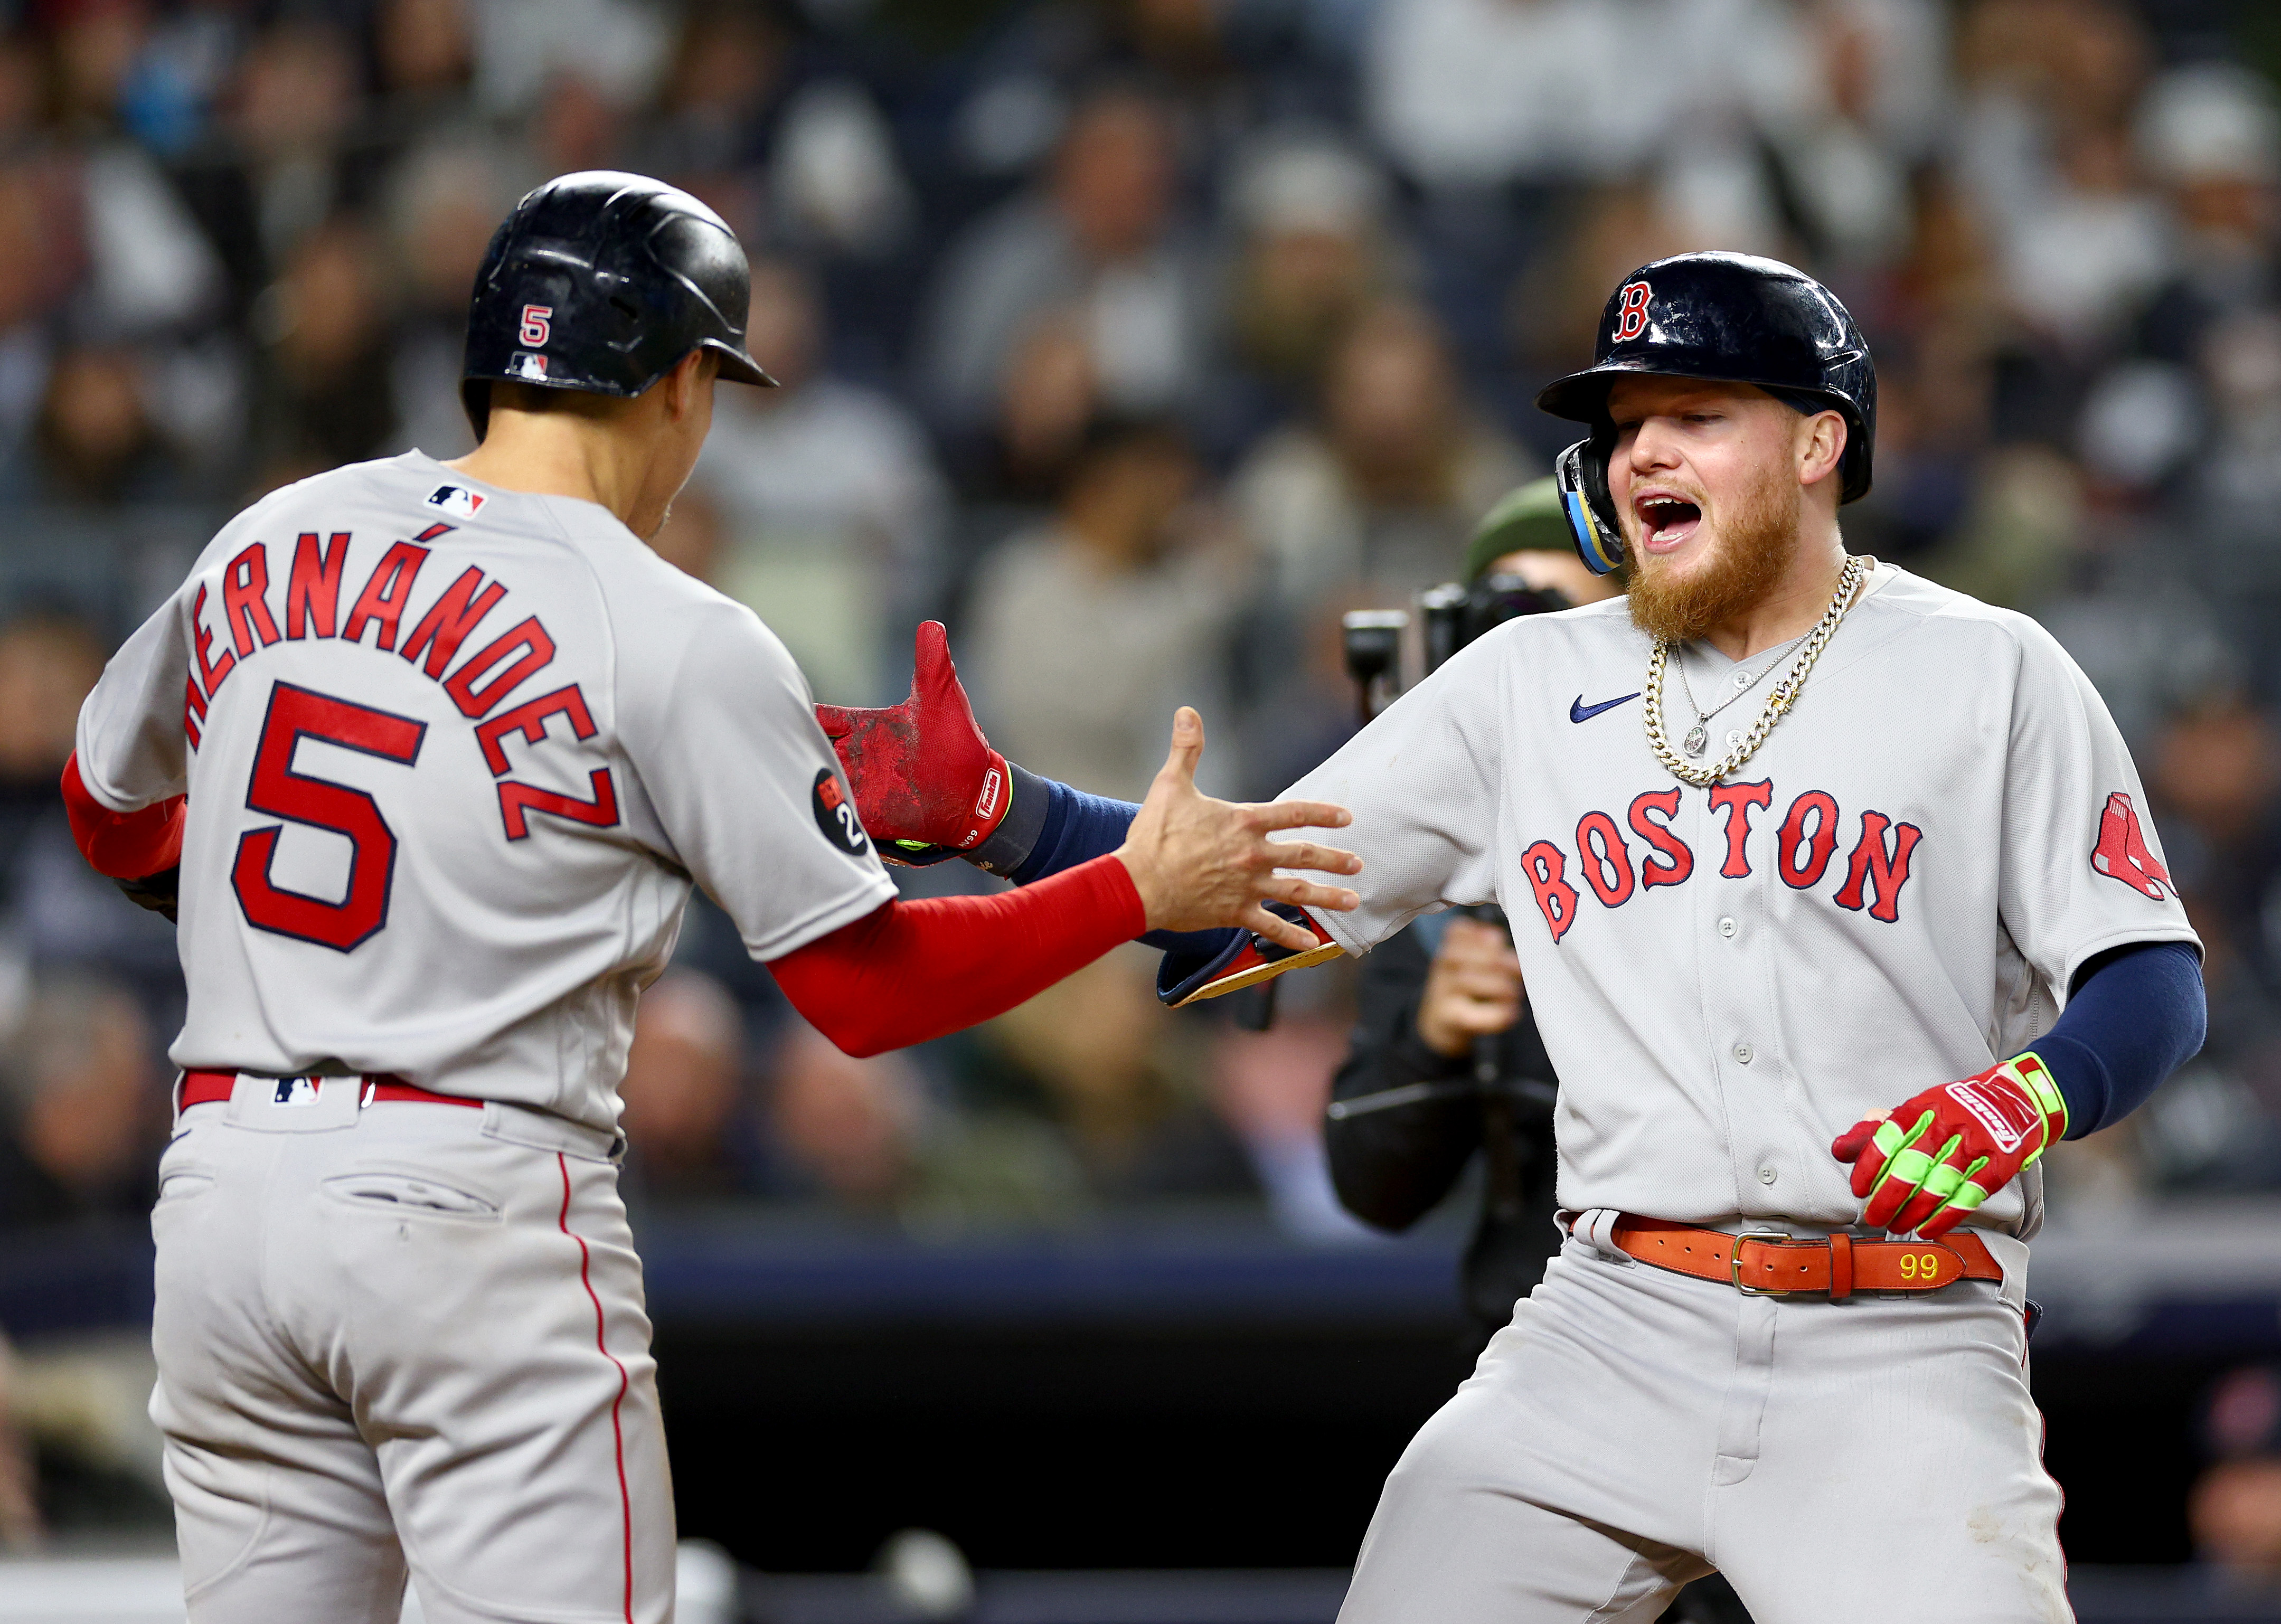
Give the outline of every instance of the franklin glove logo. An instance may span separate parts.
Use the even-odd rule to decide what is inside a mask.
[[[2033,1102],[2012,1089],[1991,1087],[1983,1077],[1975,1077],[1949,1085],[1945,1092],[1987,1131],[1998,1149],[2008,1153],[2019,1148],[2041,1123],[2042,1117],[2031,1109]]]
[[[980,841],[985,829],[994,827],[994,816],[998,809],[1004,785],[1004,775],[994,765],[986,772],[972,810],[973,823],[959,843],[960,849],[970,848]]]

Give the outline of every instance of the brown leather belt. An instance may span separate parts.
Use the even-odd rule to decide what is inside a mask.
[[[1960,1279],[2000,1281],[2003,1271],[1980,1239],[1955,1230],[1936,1241],[1861,1240],[1841,1233],[1796,1238],[1775,1231],[1752,1231],[1738,1234],[1625,1215],[1619,1217],[1610,1237],[1616,1247],[1638,1261],[1698,1279],[1728,1283],[1749,1295],[1823,1295],[1837,1302],[1856,1292],[1914,1293],[1937,1291]]]
[[[362,1105],[382,1102],[413,1102],[482,1108],[483,1101],[435,1093],[415,1087],[396,1074],[376,1074],[358,1078],[305,1079],[319,1087],[327,1083],[360,1085]],[[187,1071],[182,1075],[179,1110],[199,1104],[228,1102],[232,1098],[239,1074],[203,1071]],[[278,1079],[279,1083],[305,1079]]]

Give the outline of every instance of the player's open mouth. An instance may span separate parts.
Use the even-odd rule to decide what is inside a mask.
[[[1669,551],[1683,544],[1696,533],[1703,516],[1698,505],[1667,493],[1649,492],[1635,499],[1645,547],[1655,552]]]

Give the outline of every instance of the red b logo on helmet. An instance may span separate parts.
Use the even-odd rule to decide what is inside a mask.
[[[1651,296],[1651,287],[1646,281],[1627,283],[1620,291],[1618,318],[1613,336],[1615,342],[1627,342],[1638,337],[1643,333],[1648,323],[1648,307]]]

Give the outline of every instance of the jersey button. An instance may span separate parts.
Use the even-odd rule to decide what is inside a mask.
[[[1730,749],[1740,747],[1744,739],[1744,735],[1738,731],[1729,731],[1726,737],[1726,743]]]
[[[1758,1179],[1762,1185],[1772,1186],[1778,1180],[1778,1171],[1769,1165],[1758,1170]]]
[[[1750,1065],[1755,1058],[1755,1051],[1748,1042],[1736,1045],[1733,1052],[1736,1059],[1740,1064]]]
[[[1751,679],[1750,674],[1746,671],[1738,670],[1733,676],[1733,684],[1738,690],[1747,688]]]
[[[1731,916],[1720,918],[1717,924],[1718,932],[1724,938],[1731,939],[1736,935],[1739,927],[1737,923]]]

